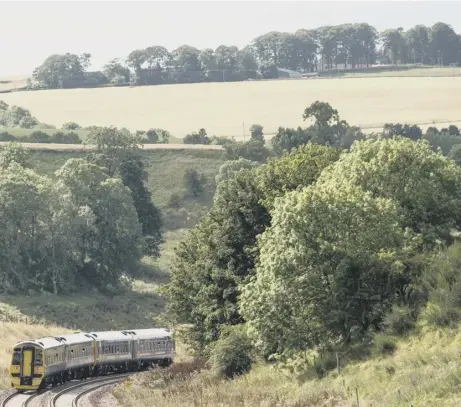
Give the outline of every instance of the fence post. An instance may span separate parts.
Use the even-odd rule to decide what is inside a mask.
[[[338,353],[336,351],[336,355],[337,367],[338,375],[340,374],[340,370],[339,357]]]
[[[359,407],[359,401],[358,388],[354,389],[356,390],[356,395],[357,407]]]

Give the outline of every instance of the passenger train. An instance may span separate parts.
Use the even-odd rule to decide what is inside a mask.
[[[150,366],[156,365],[166,367],[172,364],[175,356],[175,343],[172,331],[162,328],[150,329],[79,333],[63,336],[51,336],[17,343],[14,347],[10,366],[11,386],[21,392],[32,390],[37,391],[44,389],[51,385],[53,387],[73,379],[85,379],[89,377],[104,375],[111,372],[118,373],[143,370]]]

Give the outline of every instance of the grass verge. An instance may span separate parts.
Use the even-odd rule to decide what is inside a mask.
[[[337,407],[356,406],[358,397],[360,406],[388,407],[419,406],[441,406],[452,407],[461,405],[461,385],[460,354],[461,332],[453,329],[431,329],[423,327],[407,338],[396,339],[396,351],[392,354],[376,356],[364,361],[352,363],[344,367],[341,373],[332,372],[322,379],[318,379],[313,371],[306,373],[303,380],[273,369],[265,365],[259,365],[246,375],[234,380],[222,380],[212,377],[208,371],[187,373],[172,378],[168,373],[147,372],[117,388],[114,393],[123,406],[149,406],[155,402],[155,407],[201,406],[205,407],[218,406],[226,407],[245,406]]]

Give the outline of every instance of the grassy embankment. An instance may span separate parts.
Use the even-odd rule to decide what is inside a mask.
[[[162,209],[165,219],[165,241],[160,258],[155,260],[144,258],[140,265],[143,277],[119,289],[113,294],[101,294],[89,288],[87,293],[55,296],[43,293],[32,292],[28,295],[0,296],[0,388],[6,388],[10,385],[7,370],[12,345],[19,340],[53,334],[72,332],[77,329],[86,330],[96,330],[130,328],[139,328],[152,326],[152,319],[163,310],[164,300],[158,293],[158,286],[168,281],[168,269],[176,244],[183,238],[186,228],[192,227],[201,215],[205,213],[214,191],[214,177],[223,161],[219,151],[172,151],[160,150],[142,152],[149,175],[149,186],[156,204]],[[182,177],[186,168],[195,168],[206,176],[205,193],[198,199],[192,199],[187,196],[179,202],[179,209],[168,208],[168,202],[172,193],[183,193]],[[72,157],[83,157],[83,152],[32,151],[32,164],[39,173],[51,174]]]
[[[397,349],[393,355],[378,355],[351,363],[344,367],[339,375],[336,371],[319,380],[313,370],[300,379],[262,365],[257,365],[250,373],[235,380],[222,381],[214,378],[207,372],[193,375],[186,375],[181,378],[154,381],[151,373],[145,373],[117,388],[114,393],[123,406],[149,407],[154,403],[156,407],[210,407],[214,406],[275,407],[357,407],[357,393],[360,407],[385,407],[432,406],[454,407],[461,405],[461,370],[459,369],[461,333],[457,330],[429,329],[421,325],[418,331],[410,336],[397,340]]]

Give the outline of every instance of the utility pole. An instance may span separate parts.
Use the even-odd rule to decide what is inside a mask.
[[[244,122],[242,122],[243,139],[245,143],[245,129]]]

